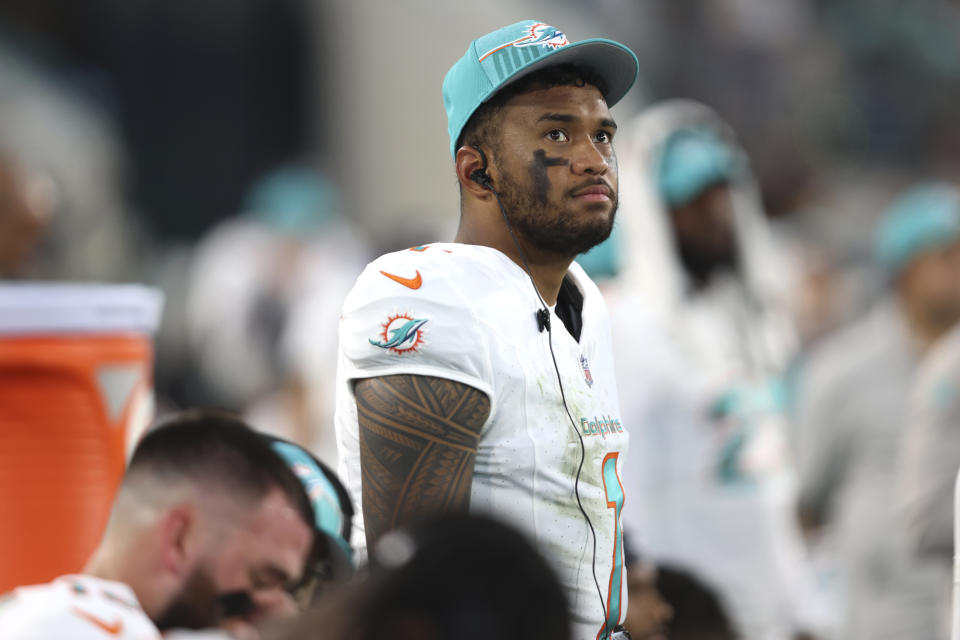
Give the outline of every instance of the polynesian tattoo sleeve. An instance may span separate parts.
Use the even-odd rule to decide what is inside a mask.
[[[361,380],[356,383],[355,394],[358,409],[362,491],[362,506],[368,546],[389,530],[430,514],[441,512],[466,511],[469,505],[471,483],[480,433],[490,411],[490,401],[484,393],[468,385],[440,378],[409,375],[394,375]]]

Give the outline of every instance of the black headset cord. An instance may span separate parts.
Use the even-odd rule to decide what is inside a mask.
[[[585,446],[583,437],[579,430],[566,402],[564,390],[552,343],[552,332],[549,320],[549,309],[541,295],[532,274],[523,251],[514,231],[501,201],[499,193],[493,189],[489,178],[485,172],[486,164],[484,155],[484,165],[481,179],[470,177],[486,188],[494,195],[508,231],[521,259],[523,268],[527,275],[542,307],[537,313],[538,325],[542,331],[545,325],[548,335],[548,343],[551,357],[558,382],[562,402],[570,423],[578,437],[581,449],[581,456],[575,479],[575,495],[578,506],[591,532],[593,545],[592,564],[592,574],[603,612],[603,625],[607,626],[607,609],[596,573],[597,538],[595,529],[583,506],[579,491],[579,482],[585,459]]]

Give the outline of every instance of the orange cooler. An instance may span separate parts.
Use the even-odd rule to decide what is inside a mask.
[[[34,284],[0,285],[0,594],[18,585],[48,581],[61,574],[80,571],[100,539],[129,452],[153,415],[152,369],[153,361],[152,336],[158,326],[163,296],[158,290],[136,285]]]

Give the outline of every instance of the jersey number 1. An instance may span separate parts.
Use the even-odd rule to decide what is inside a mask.
[[[610,636],[610,632],[616,627],[620,619],[621,591],[623,564],[623,549],[621,525],[621,513],[624,501],[624,494],[622,484],[617,473],[617,463],[620,452],[611,452],[606,455],[602,464],[602,475],[607,503],[607,507],[614,510],[614,544],[612,569],[608,589],[606,619],[604,625],[597,634],[597,640],[604,640]]]

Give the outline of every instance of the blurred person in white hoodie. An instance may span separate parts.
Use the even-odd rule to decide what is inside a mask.
[[[898,510],[907,529],[908,544],[914,552],[937,560],[946,568],[951,566],[954,553],[954,497],[956,477],[960,466],[960,361],[960,322],[949,333],[934,344],[919,366],[914,382],[908,409],[908,417],[902,440],[903,459],[898,481]]]
[[[337,465],[336,444],[332,424],[339,308],[365,255],[363,246],[341,215],[338,188],[314,169],[304,164],[292,164],[268,172],[250,188],[242,213],[215,226],[197,247],[192,264],[184,312],[187,338],[210,402],[242,412],[251,424],[304,446],[329,466]]]
[[[610,308],[624,418],[636,440],[625,465],[625,527],[634,533],[656,561],[688,568],[719,587],[721,597],[747,640],[776,640],[829,633],[834,617],[819,588],[795,519],[795,480],[786,445],[781,377],[796,344],[785,297],[790,273],[766,224],[747,163],[730,130],[706,105],[678,100],[651,107],[626,127],[622,157],[624,191],[619,241],[626,256],[618,278],[604,289]]]
[[[869,312],[820,344],[799,373],[797,412],[797,458],[801,481],[801,513],[807,526],[829,528],[836,532],[844,596],[844,638],[880,640],[884,638],[945,639],[944,609],[949,577],[941,563],[915,555],[908,542],[906,522],[895,509],[894,495],[908,413],[908,401],[918,365],[930,346],[960,318],[960,191],[947,184],[929,183],[909,189],[888,208],[881,218],[876,240],[876,259],[888,285],[886,291]],[[951,511],[952,499],[942,504],[945,514]],[[952,487],[955,465],[946,484]]]

